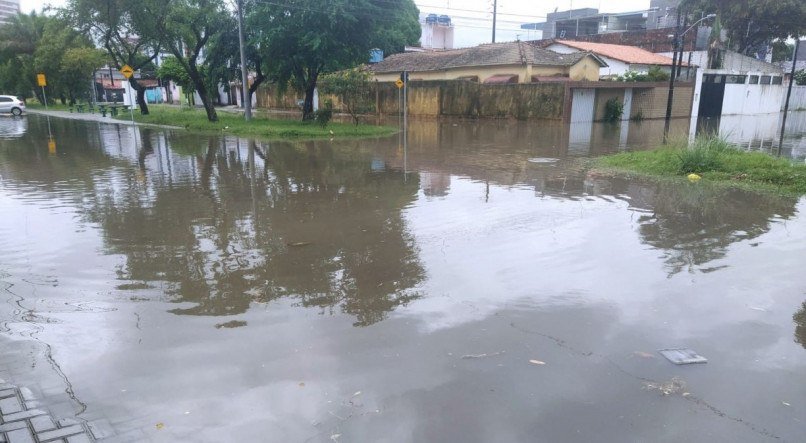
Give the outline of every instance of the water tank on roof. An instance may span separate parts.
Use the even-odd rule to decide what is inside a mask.
[[[431,13],[433,14],[428,14],[428,15],[425,20],[426,24],[437,24],[438,22],[438,16],[439,15]]]
[[[440,15],[438,18],[438,24],[444,26],[450,26],[451,22],[451,20],[449,16],[445,15]]]
[[[382,61],[383,61],[383,51],[380,49],[375,48],[370,50],[370,57],[369,62],[372,63],[378,63]]]

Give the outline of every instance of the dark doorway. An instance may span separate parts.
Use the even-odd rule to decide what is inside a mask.
[[[699,116],[704,117],[717,117],[721,115],[722,111],[725,89],[725,75],[708,74],[704,76],[699,107]]]

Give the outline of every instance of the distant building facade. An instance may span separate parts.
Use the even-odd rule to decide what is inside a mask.
[[[665,72],[670,73],[673,61],[670,57],[645,50],[637,47],[631,46],[563,40],[555,40],[548,45],[549,41],[544,41],[545,48],[558,53],[567,54],[581,52],[592,52],[604,60],[607,66],[600,69],[600,77],[611,77],[624,74],[629,71],[646,72],[654,67],[658,67]]]
[[[8,22],[10,18],[16,15],[20,12],[20,4],[19,0],[0,0],[0,25],[4,24]]]
[[[571,80],[578,81],[598,81],[600,68],[607,64],[596,55],[586,52],[570,54],[561,54],[541,48],[525,42],[518,42],[487,44],[469,48],[440,51],[429,51],[395,54],[378,63],[368,66],[376,80],[382,82],[395,81],[403,71],[408,71],[410,80],[466,80],[489,84],[496,83],[524,83]]]

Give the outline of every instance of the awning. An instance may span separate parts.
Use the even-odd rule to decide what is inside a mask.
[[[513,84],[518,83],[518,79],[519,79],[518,75],[510,74],[501,74],[499,75],[495,75],[488,78],[482,83],[487,84]]]

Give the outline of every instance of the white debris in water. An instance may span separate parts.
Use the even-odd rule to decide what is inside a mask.
[[[559,159],[555,158],[547,158],[537,157],[535,158],[529,158],[528,161],[532,163],[545,164],[551,164],[555,163],[559,161]]]

